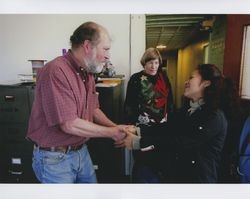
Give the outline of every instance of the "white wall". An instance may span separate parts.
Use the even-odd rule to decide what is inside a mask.
[[[31,74],[31,63],[26,60],[32,59],[43,59],[50,60],[61,54],[62,48],[70,48],[70,44],[69,39],[75,29],[81,24],[87,21],[94,21],[106,27],[110,33],[113,41],[111,51],[111,61],[115,67],[117,74],[124,74],[128,80],[133,67],[138,67],[137,61],[138,62],[145,48],[145,15],[133,15],[125,14],[121,15],[115,14],[76,15],[70,14],[69,15],[63,14],[10,14],[8,15],[0,15],[0,25],[1,29],[0,34],[0,82],[8,80],[18,80],[18,74]],[[131,41],[133,42],[131,51]],[[135,29],[135,31],[129,31]]]
[[[141,64],[140,65],[140,60],[145,50],[146,37],[145,22],[145,15],[132,15],[131,18],[131,70],[131,74],[142,70],[143,68]]]

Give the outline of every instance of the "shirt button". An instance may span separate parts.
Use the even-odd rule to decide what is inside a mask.
[[[193,163],[191,164],[195,164],[195,161],[194,160],[190,161]]]
[[[198,127],[200,131],[201,130],[204,128],[201,126]]]

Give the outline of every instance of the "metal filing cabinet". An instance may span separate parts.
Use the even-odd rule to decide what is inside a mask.
[[[34,96],[34,84],[21,84],[19,85],[0,85],[0,155],[1,159],[0,168],[0,183],[29,183],[36,182],[34,174],[32,168],[32,144],[25,139],[26,134],[27,130],[29,117]]]
[[[23,84],[21,85],[11,85],[13,86],[0,85],[0,159],[1,157],[0,166],[0,183],[30,183],[37,182],[32,167],[32,155],[33,147],[31,143],[25,139],[26,134],[27,132],[28,122],[34,96],[35,85],[31,84]],[[98,138],[96,139],[90,139],[88,142],[88,146],[92,160],[97,169],[96,170],[98,181],[102,183],[116,183],[127,182],[124,170],[124,149],[115,149],[113,143],[112,139]],[[123,81],[115,87],[97,87],[97,92],[99,92],[100,107],[109,118],[115,122],[119,123],[122,121],[121,114],[123,105],[124,93]]]
[[[88,141],[88,147],[93,163],[96,167],[96,171],[97,177],[99,183],[121,183],[128,182],[127,176],[125,176],[125,158],[124,149],[119,149],[114,147],[114,142],[112,139],[104,138],[93,138]],[[96,89],[99,94],[99,101],[101,110],[113,121],[120,124],[122,120],[121,116],[122,116],[124,85],[122,80],[121,83],[115,86],[105,87],[96,87]]]

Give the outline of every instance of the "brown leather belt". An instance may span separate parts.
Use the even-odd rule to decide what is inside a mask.
[[[80,150],[83,146],[85,144],[82,144],[74,146],[67,146],[51,147],[41,147],[35,144],[34,143],[34,148],[40,148],[38,149],[47,151],[56,152],[60,152],[67,153],[71,151],[75,151]]]

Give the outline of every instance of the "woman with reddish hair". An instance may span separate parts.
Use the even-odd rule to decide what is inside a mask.
[[[136,125],[147,126],[157,125],[161,123],[166,123],[170,115],[173,111],[173,99],[170,82],[167,76],[166,71],[164,72],[161,67],[162,63],[162,59],[159,51],[155,48],[148,48],[144,53],[141,59],[141,65],[143,66],[143,70],[139,72],[132,75],[128,83],[127,92],[125,102],[125,123]],[[159,182],[158,169],[151,164],[155,161],[155,155],[154,151],[143,152],[141,151],[133,151],[134,162],[132,176],[132,181],[136,183],[155,183]]]

